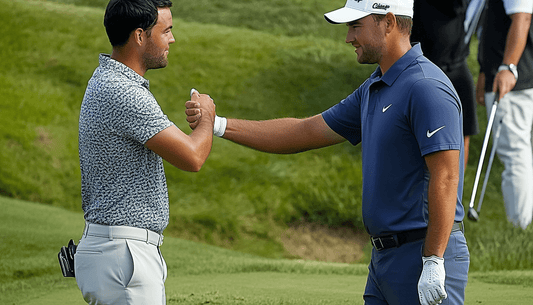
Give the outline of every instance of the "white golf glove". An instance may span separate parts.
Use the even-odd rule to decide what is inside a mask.
[[[440,304],[447,296],[444,285],[445,281],[445,276],[444,259],[434,255],[427,257],[422,257],[423,263],[423,269],[418,284],[418,289],[420,304],[423,305],[433,305]]]

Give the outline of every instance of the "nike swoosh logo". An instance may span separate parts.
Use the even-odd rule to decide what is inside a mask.
[[[389,104],[389,105],[382,108],[382,111],[383,113],[387,111],[392,105],[393,104]]]
[[[438,128],[435,130],[431,132],[428,130],[427,129],[427,134],[426,134],[428,138],[430,138],[437,132],[444,128],[445,128],[445,126],[441,126],[443,127]]]

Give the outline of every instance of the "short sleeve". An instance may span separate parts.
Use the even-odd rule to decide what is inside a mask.
[[[517,13],[533,13],[533,0],[503,0],[504,8],[507,15],[511,15]]]
[[[337,133],[349,141],[351,144],[356,145],[361,142],[361,100],[359,92],[359,88],[345,99],[322,113],[322,117],[330,128]]]
[[[165,129],[173,125],[173,124],[163,112],[156,100],[147,89],[141,86],[131,86],[120,99],[116,99],[116,103],[112,107],[112,117],[121,119],[119,120],[110,118],[110,123],[113,124],[113,128],[116,133],[130,138],[143,144],[155,135]]]
[[[435,79],[423,79],[413,85],[410,102],[410,120],[411,127],[415,134],[422,156],[438,151],[447,150],[460,150],[463,136],[462,127],[462,115],[461,104],[453,90],[442,82]]]

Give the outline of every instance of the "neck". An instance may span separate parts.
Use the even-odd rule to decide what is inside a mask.
[[[405,35],[401,35],[396,39],[392,39],[388,45],[387,43],[387,49],[379,65],[383,76],[386,72],[391,66],[411,49],[411,45],[409,36]]]
[[[146,72],[146,68],[145,68],[140,55],[133,49],[126,46],[122,47],[114,47],[111,56],[111,58],[118,61],[122,63],[133,70],[141,76],[143,77]]]

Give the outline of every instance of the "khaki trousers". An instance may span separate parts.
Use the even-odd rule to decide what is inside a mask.
[[[166,304],[164,283],[167,276],[167,266],[157,246],[148,242],[135,239],[121,238],[121,234],[104,237],[87,234],[87,227],[79,243],[75,256],[75,271],[77,283],[86,302],[90,304]],[[136,230],[141,230],[146,235],[146,230],[135,228],[128,227],[134,234]],[[106,226],[95,225],[101,229]]]

